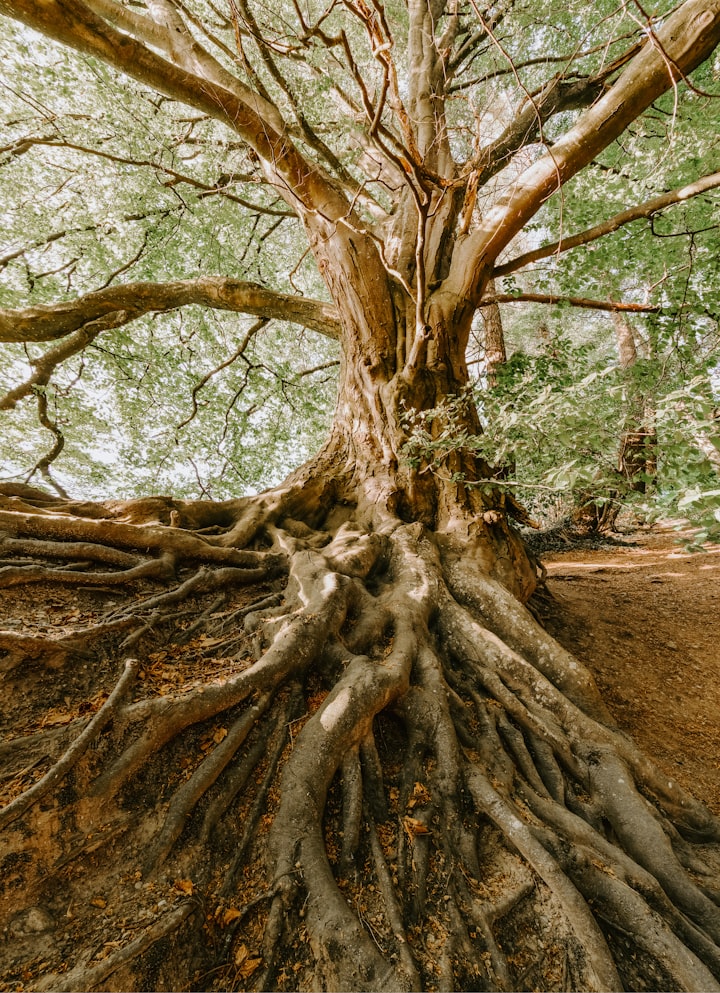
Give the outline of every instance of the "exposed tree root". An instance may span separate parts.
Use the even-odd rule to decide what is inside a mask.
[[[26,812],[30,806],[39,800],[62,780],[104,728],[116,715],[123,698],[136,676],[139,664],[135,658],[127,661],[118,683],[106,701],[84,730],[73,742],[57,763],[37,782],[29,789],[18,796],[10,803],[0,809],[0,830]]]
[[[176,931],[193,912],[196,908],[193,901],[186,901],[179,907],[174,909],[128,944],[106,958],[101,963],[91,966],[81,966],[60,975],[48,974],[37,984],[36,989],[40,991],[65,990],[89,990],[96,989],[121,968],[141,955],[159,941]]]
[[[119,510],[18,494],[23,509],[2,511],[3,553],[24,561],[0,571],[12,583],[0,591],[10,608],[19,589],[61,589],[80,604],[76,628],[60,637],[14,629],[0,635],[7,695],[22,716],[2,754],[13,772],[0,818],[3,883],[0,914],[13,941],[4,945],[1,982],[8,989],[180,988],[257,989],[717,989],[720,976],[720,825],[710,812],[660,773],[614,725],[587,672],[546,634],[522,605],[491,576],[474,546],[385,515],[372,521],[348,504],[321,509],[324,489],[308,490],[305,515],[297,488],[195,514],[194,523],[213,534],[104,519]],[[112,584],[114,602],[99,620],[82,597]],[[83,706],[99,690],[109,694],[88,722]],[[77,564],[71,571],[43,564],[58,558]],[[47,723],[61,704],[61,728]],[[94,572],[97,561],[116,571]]]
[[[145,864],[147,873],[151,871],[164,861],[170,850],[182,831],[188,818],[198,801],[216,781],[238,751],[256,722],[266,711],[273,697],[267,692],[257,703],[242,714],[217,746],[174,795],[163,825],[147,857]]]

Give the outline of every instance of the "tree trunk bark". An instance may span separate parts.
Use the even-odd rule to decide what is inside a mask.
[[[500,308],[497,303],[493,302],[481,310],[484,332],[485,372],[489,389],[497,387],[497,375],[499,368],[503,366],[507,360],[504,332]],[[490,279],[487,285],[487,292],[492,295],[496,292],[495,279]]]
[[[652,426],[654,419],[650,398],[636,394],[627,396],[626,428],[621,438],[617,468],[634,492],[646,493],[649,477],[654,476],[656,467],[655,450],[655,432]],[[624,370],[631,369],[637,361],[638,353],[633,328],[628,318],[619,313],[613,313],[613,322],[616,334],[620,368]]]

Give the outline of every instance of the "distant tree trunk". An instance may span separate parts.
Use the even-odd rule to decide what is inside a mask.
[[[499,368],[505,364],[507,360],[506,346],[501,311],[498,303],[494,301],[481,309],[481,313],[483,324],[483,337],[485,361],[485,371],[488,387],[492,389],[497,386],[497,377]],[[488,281],[487,291],[488,295],[492,295],[496,292],[495,279]]]
[[[642,493],[646,492],[648,485],[648,477],[656,475],[654,413],[651,400],[648,396],[628,393],[627,400],[626,427],[620,441],[618,469],[632,490]],[[634,330],[627,316],[619,312],[612,314],[617,343],[620,368],[624,370],[632,369],[638,358],[638,350]]]
[[[483,325],[483,345],[484,365],[487,387],[491,391],[497,388],[501,369],[507,361],[507,354],[501,308],[497,302],[494,301],[481,309],[481,314]],[[508,491],[505,495],[505,503],[519,523],[536,528],[540,526],[530,516],[526,508]],[[495,479],[502,480],[515,477],[516,465],[514,459],[508,459],[503,464],[493,466],[492,474]],[[496,293],[495,279],[489,279],[486,291],[489,297]]]
[[[596,494],[586,492],[573,513],[573,522],[586,530],[594,532],[610,531],[614,528],[621,506],[622,491],[647,492],[648,478],[656,474],[654,414],[652,402],[648,395],[638,394],[629,384],[624,394],[625,418],[618,449],[617,471],[623,482],[622,488],[608,493],[606,499],[598,503]],[[638,358],[638,346],[633,328],[626,315],[620,312],[613,312],[612,317],[616,341],[619,367],[624,371],[632,370]]]

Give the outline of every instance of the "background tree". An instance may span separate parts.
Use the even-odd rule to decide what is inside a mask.
[[[263,5],[165,0],[0,0],[12,41],[14,109],[6,121],[5,184],[17,199],[7,215],[23,239],[4,254],[7,283],[0,338],[15,349],[2,408],[16,411],[31,398],[54,444],[32,467],[56,484],[57,498],[18,482],[3,485],[3,596],[33,584],[75,586],[82,619],[62,635],[1,634],[18,733],[2,750],[11,781],[0,819],[13,893],[5,980],[45,988],[221,986],[358,988],[715,987],[720,970],[716,819],[647,761],[615,727],[589,675],[545,634],[522,604],[536,586],[536,568],[507,517],[521,512],[475,451],[480,418],[467,391],[466,349],[489,279],[570,247],[570,240],[510,257],[514,240],[601,155],[627,157],[614,144],[667,92],[678,102],[720,40],[720,3],[692,0],[649,17],[639,6],[444,3]],[[327,442],[268,492],[215,502],[160,498],[90,502],[69,499],[53,474],[73,419],[92,455],[94,431],[145,404],[145,428],[175,437],[198,420],[220,437],[217,459],[199,432],[189,464],[203,493],[208,469],[225,486],[239,453],[227,439],[291,442],[272,414],[339,359],[339,386]],[[697,174],[694,187],[663,193],[665,206],[715,187],[718,177]],[[155,400],[159,388],[181,383],[184,415]],[[429,443],[415,459],[404,456],[419,422]],[[583,244],[629,220],[602,216]],[[302,396],[299,415],[325,419],[319,399]],[[86,598],[99,589],[113,591],[99,617]],[[94,910],[103,910],[101,950],[92,945]],[[594,301],[610,311],[653,304]],[[85,900],[89,877],[108,895]],[[281,322],[280,339],[266,339],[267,322]]]

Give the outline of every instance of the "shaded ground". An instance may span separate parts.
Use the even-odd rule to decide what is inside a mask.
[[[628,545],[596,550],[572,550],[548,553],[542,557],[548,572],[548,586],[556,602],[545,622],[552,635],[592,669],[602,693],[616,719],[657,762],[662,769],[720,814],[720,548],[708,546],[705,552],[689,553],[678,542],[679,533],[668,526],[639,532],[627,539]]]

